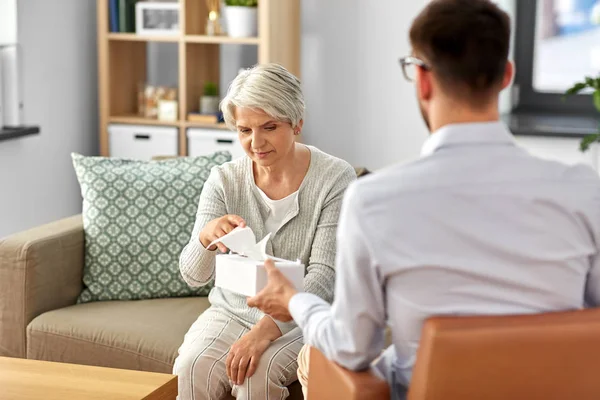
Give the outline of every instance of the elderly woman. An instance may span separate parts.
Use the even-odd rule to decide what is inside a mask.
[[[208,284],[214,277],[216,253],[229,251],[222,243],[208,248],[211,242],[239,226],[250,226],[259,239],[271,233],[267,248],[268,253],[276,257],[293,260],[299,259],[306,265],[304,288],[331,303],[333,297],[336,230],[344,191],[355,178],[355,172],[350,165],[313,147],[297,143],[296,138],[302,131],[305,104],[299,80],[280,65],[268,64],[243,71],[233,81],[221,106],[227,126],[236,131],[247,156],[213,169],[201,194],[197,216],[191,239],[180,256],[180,271],[188,284],[198,287]],[[186,335],[173,370],[179,377],[179,400],[228,398],[229,392],[239,399],[282,399],[288,396],[287,386],[296,380],[297,357],[303,343],[302,334],[293,322],[278,321],[247,305],[245,296],[215,286],[208,296],[212,306],[199,316]],[[284,316],[283,320],[291,321],[291,316]]]

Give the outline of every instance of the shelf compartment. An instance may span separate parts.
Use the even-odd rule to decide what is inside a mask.
[[[108,60],[110,72],[108,78],[110,90],[109,91],[109,115],[132,115],[136,113],[137,109],[137,94],[139,84],[146,82],[147,76],[147,42],[141,42],[117,41],[115,42],[109,42]]]
[[[220,50],[218,45],[210,44],[188,43],[185,50],[185,80],[186,84],[185,93],[185,106],[181,119],[185,119],[190,112],[199,112],[199,102],[200,98],[203,94],[203,89],[206,82],[213,82],[219,85],[220,81]]]
[[[186,35],[204,35],[206,32],[206,22],[208,18],[209,11],[205,0],[181,0],[182,8],[185,14],[183,22],[184,31]]]

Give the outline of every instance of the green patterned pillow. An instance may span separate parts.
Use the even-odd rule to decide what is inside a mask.
[[[181,279],[178,266],[179,255],[190,238],[194,223],[201,191],[212,167],[231,160],[231,155],[226,152],[217,152],[210,156],[177,158],[159,161],[142,161],[97,157],[87,157],[72,153],[73,162],[83,197],[83,219],[85,235],[85,264],[83,278],[85,287],[77,301],[81,303],[102,300],[128,300],[197,295],[207,295],[211,287],[192,289]]]

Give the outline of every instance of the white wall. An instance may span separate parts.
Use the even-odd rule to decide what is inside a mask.
[[[82,201],[70,158],[71,151],[89,155],[97,153],[97,88],[96,3],[90,0],[18,0],[18,36],[23,55],[25,118],[28,123],[40,124],[41,135],[0,142],[0,237],[80,212]]]
[[[417,157],[420,147],[428,135],[419,113],[413,85],[404,80],[398,59],[409,53],[408,30],[412,20],[428,0],[401,1],[393,0],[364,1],[354,0],[302,0],[302,77],[308,107],[304,136],[306,141],[353,164],[375,169]]]
[[[416,99],[414,86],[404,80],[398,59],[410,52],[408,33],[413,19],[429,1],[425,0],[401,1],[393,0],[361,1],[357,0],[302,0],[302,76],[308,109],[304,136],[306,141],[353,164],[375,169],[417,158],[428,133],[421,117]],[[501,99],[501,109],[505,112],[510,109],[509,94],[506,90]],[[502,7],[512,13],[515,0],[497,0]]]

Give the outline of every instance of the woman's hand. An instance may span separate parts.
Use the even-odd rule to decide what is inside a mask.
[[[273,341],[282,335],[281,332],[273,320],[269,317],[265,316],[246,334],[233,344],[226,360],[226,371],[230,381],[237,385],[242,385],[245,379],[251,377],[255,372],[262,355]]]
[[[199,239],[203,246],[210,251],[213,251],[217,248],[224,253],[228,251],[227,247],[222,243],[218,243],[210,248],[207,247],[215,240],[227,234],[237,227],[245,227],[246,225],[244,219],[236,215],[225,215],[225,216],[215,219],[206,224],[203,230],[200,232]]]

